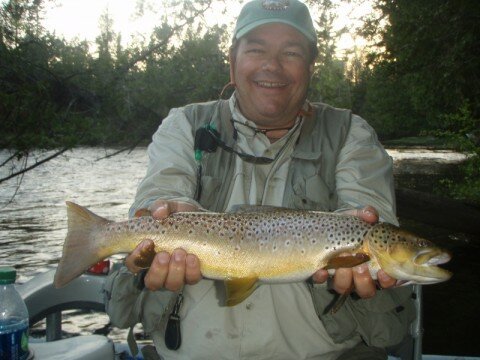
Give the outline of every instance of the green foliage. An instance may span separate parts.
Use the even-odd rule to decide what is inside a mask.
[[[344,60],[332,59],[329,63],[321,64],[317,67],[311,83],[309,97],[313,100],[317,101],[318,100],[340,108],[352,108],[351,82],[346,77],[345,70],[346,64]]]
[[[480,115],[480,55],[478,48],[480,41],[480,23],[477,16],[480,12],[480,4],[477,0],[443,1],[375,0],[377,13],[368,19],[362,33],[377,42],[378,48],[369,55],[368,68],[364,77],[364,101],[360,112],[373,123],[381,136],[390,138],[409,135],[428,134],[436,136],[457,149],[472,155],[461,169],[460,179],[443,181],[443,191],[454,197],[479,201],[480,197],[479,123]]]
[[[31,29],[37,29],[38,20],[32,21],[32,13],[39,14],[41,1],[10,1],[2,10],[0,53],[0,148],[11,148],[26,152],[35,148],[72,147],[78,145],[134,145],[141,141],[147,142],[155,129],[171,107],[180,106],[193,101],[203,101],[218,97],[221,87],[228,81],[228,68],[225,56],[220,45],[225,42],[225,28],[215,28],[201,32],[193,20],[204,8],[208,7],[209,1],[172,3],[171,6],[181,12],[169,18],[154,31],[148,43],[137,43],[126,49],[122,47],[119,35],[113,31],[113,23],[108,12],[104,13],[100,20],[100,33],[96,41],[96,53],[92,54],[88,43],[75,41],[68,43],[45,32],[33,33]],[[175,47],[171,46],[172,39],[181,35],[185,38]]]
[[[471,105],[472,113],[477,118],[480,113],[480,89],[477,85],[480,77],[480,55],[478,51],[480,24],[474,14],[480,13],[480,3],[476,0],[467,0],[459,1],[451,0],[439,2],[435,1],[376,0],[377,18],[370,18],[363,34],[377,40],[380,48],[370,55],[370,64],[373,68],[372,73],[374,85],[384,90],[383,96],[379,97],[380,90],[368,89],[373,93],[368,96],[365,109],[378,115],[378,121],[386,125],[386,133],[392,133],[392,120],[403,124],[405,119],[411,119],[407,125],[409,134],[436,129],[442,121],[442,115],[456,113],[465,101]],[[380,26],[382,19],[388,20],[385,26]],[[399,107],[406,110],[399,112]]]
[[[440,188],[437,190],[442,194],[447,194],[451,197],[462,200],[466,200],[477,206],[480,206],[480,163],[478,153],[476,157],[469,160],[464,164],[462,165],[460,170],[463,174],[462,178],[458,181],[450,179],[445,179],[441,181]]]
[[[337,107],[351,108],[352,102],[351,85],[351,80],[347,78],[346,66],[347,67],[346,59],[338,59],[336,53],[336,42],[340,35],[344,33],[345,28],[335,32],[333,24],[337,17],[336,10],[339,4],[335,4],[330,0],[323,0],[319,1],[309,1],[310,8],[317,10],[311,13],[318,13],[318,17],[313,19],[318,29],[317,33],[318,43],[318,55],[317,62],[311,82],[309,97],[312,101],[321,101]]]
[[[468,199],[480,205],[480,118],[474,118],[471,111],[471,107],[466,101],[460,108],[457,113],[441,115],[442,124],[441,129],[431,132],[436,136],[444,139],[458,150],[468,154],[469,158],[460,168],[461,178],[459,182],[451,179],[446,179],[442,181],[442,186],[439,191],[448,193],[451,197],[462,199]]]
[[[358,104],[357,111],[367,119],[372,126],[376,129],[379,136],[383,139],[389,139],[415,135],[422,123],[422,119],[415,112],[411,107],[405,105],[409,103],[409,95],[407,90],[407,86],[401,78],[389,76],[391,64],[383,63],[377,65],[372,71],[364,70],[360,83],[364,85],[364,101]]]

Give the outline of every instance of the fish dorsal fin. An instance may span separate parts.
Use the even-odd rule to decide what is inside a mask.
[[[255,277],[251,278],[240,278],[230,279],[225,281],[226,297],[226,306],[232,306],[236,305],[240,303],[253,293],[253,292],[258,286],[258,278]]]
[[[265,205],[256,205],[240,204],[238,205],[233,205],[230,210],[229,212],[234,213],[248,213],[269,212],[282,211],[289,210],[293,210],[288,208]]]
[[[330,259],[324,269],[350,268],[364,263],[369,261],[370,259],[369,255],[362,253],[358,253],[347,256],[337,256]]]

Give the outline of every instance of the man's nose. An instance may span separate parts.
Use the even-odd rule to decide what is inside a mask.
[[[272,72],[280,70],[282,67],[281,61],[279,56],[274,54],[275,55],[270,55],[264,59],[264,61],[262,65],[262,69],[266,71],[270,71]]]

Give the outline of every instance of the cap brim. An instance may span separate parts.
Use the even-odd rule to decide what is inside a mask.
[[[284,19],[271,18],[265,19],[255,21],[245,26],[237,31],[235,35],[237,40],[244,36],[252,30],[259,26],[264,25],[270,23],[281,23],[286,24],[294,28],[304,35],[310,42],[316,43],[317,39],[310,34],[307,33],[302,29],[295,24],[291,22]]]

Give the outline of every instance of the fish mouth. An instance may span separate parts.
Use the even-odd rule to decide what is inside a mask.
[[[444,264],[451,260],[451,254],[445,251],[440,251],[437,249],[428,249],[430,250],[425,250],[418,253],[415,257],[413,261],[416,265],[425,266],[434,266]]]
[[[437,266],[416,266],[413,273],[409,271],[404,272],[399,268],[393,275],[399,278],[396,283],[396,286],[401,286],[405,285],[416,284],[425,285],[434,284],[447,281],[452,277],[452,273],[447,270]]]
[[[419,284],[423,285],[439,283],[449,280],[453,276],[451,272],[439,266],[448,262],[451,258],[450,253],[436,248],[431,249],[423,249],[411,257],[407,255],[409,251],[401,253],[398,257],[399,252],[396,253],[398,259],[386,257],[382,261],[382,268],[391,270],[391,276],[398,279],[396,286],[412,284]],[[398,261],[400,256],[402,261]]]
[[[430,284],[447,281],[451,278],[452,274],[450,271],[438,266],[449,262],[452,256],[449,252],[438,250],[440,249],[430,249],[419,252],[416,256],[413,261],[416,271],[417,283],[422,284]]]

